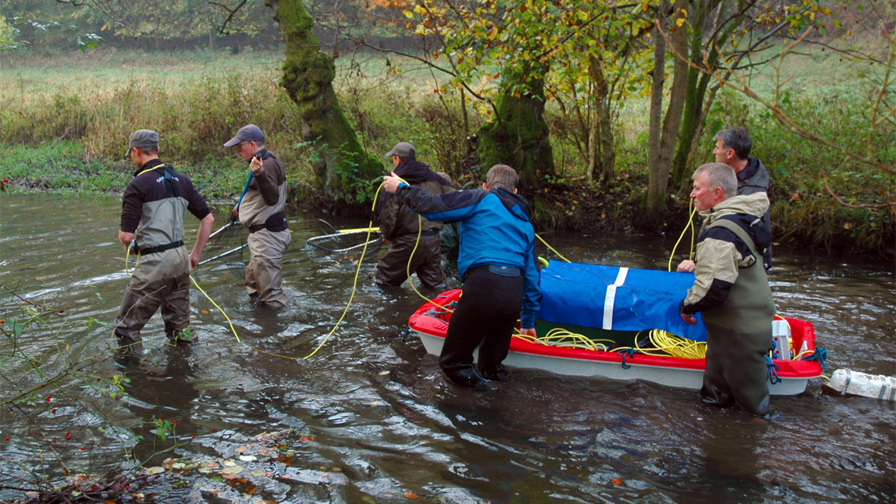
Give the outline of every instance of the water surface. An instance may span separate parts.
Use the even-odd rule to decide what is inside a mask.
[[[358,256],[330,255],[304,244],[308,239],[331,231],[315,215],[290,214],[293,243],[286,255],[283,274],[290,305],[277,313],[251,306],[238,278],[220,261],[198,269],[193,277],[232,321],[242,343],[236,340],[223,314],[193,288],[192,328],[199,341],[191,348],[167,347],[161,320],[157,314],[143,331],[147,355],[137,364],[105,358],[87,378],[63,385],[93,402],[92,410],[58,402],[4,408],[0,437],[0,472],[8,483],[27,487],[36,474],[62,475],[47,447],[51,445],[74,471],[101,473],[124,463],[124,448],[149,467],[168,457],[233,456],[233,449],[261,433],[293,429],[302,437],[289,464],[293,477],[252,497],[238,495],[234,501],[266,498],[289,502],[406,502],[415,495],[428,502],[893,502],[896,489],[896,420],[893,403],[822,393],[820,380],[813,380],[801,397],[773,397],[773,421],[701,405],[696,392],[646,383],[573,378],[532,370],[512,370],[511,380],[474,394],[445,383],[435,360],[414,337],[403,338],[407,317],[423,302],[408,285],[386,293],[371,283],[377,249],[363,262],[351,308],[338,329],[314,357],[303,360],[335,326],[352,294]],[[50,375],[88,357],[107,355],[116,345],[110,329],[127,282],[123,248],[116,242],[120,199],[30,194],[0,194],[0,283],[22,297],[3,291],[0,314],[4,320],[24,317],[31,303],[54,309],[38,326],[0,342],[5,389],[0,398],[28,388],[26,354]],[[833,258],[791,254],[779,246],[770,279],[779,313],[813,322],[819,346],[828,348],[828,372],[841,367],[874,374],[896,374],[893,263],[859,257]],[[544,238],[572,261],[664,269],[676,236],[545,234]],[[122,374],[130,379],[116,400],[87,386],[94,376],[107,380]],[[173,444],[155,437],[155,419],[177,420],[176,437],[183,444],[172,452],[160,453]],[[192,484],[158,497],[161,501],[215,501]],[[367,222],[333,222],[337,228],[363,227]],[[197,221],[190,219],[187,242],[191,245]],[[18,497],[8,490],[1,499]]]

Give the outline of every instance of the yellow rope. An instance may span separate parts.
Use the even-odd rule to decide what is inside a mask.
[[[352,291],[348,302],[342,314],[330,332],[326,336],[322,342],[309,354],[302,359],[306,360],[316,354],[334,333],[344,319],[352,302],[357,290],[357,284],[362,265],[374,227],[372,217],[367,228],[367,229],[367,236],[365,240],[365,244],[362,250],[354,277]],[[371,212],[375,211],[377,199],[385,182],[384,180],[377,189],[373,201]]]
[[[535,235],[547,248],[553,252],[561,259],[566,262],[572,262],[566,258],[562,255],[544,240],[541,236],[536,233]]]
[[[677,241],[670,255],[667,271],[672,271],[672,262],[677,248],[688,229],[691,229],[691,245],[688,259],[693,260],[695,234],[694,230],[693,219],[696,209],[693,204],[693,200],[691,197],[689,206],[690,212],[688,221]]]
[[[242,342],[230,318],[222,308],[206,293],[190,274],[190,278],[193,284],[224,316],[228,323],[233,334],[238,342],[243,346],[249,349],[262,353],[290,360],[295,360],[295,357],[265,351]]]
[[[613,351],[625,351],[633,349],[646,355],[667,356],[690,359],[705,359],[706,343],[691,340],[660,330],[650,330],[649,335],[652,348],[641,348],[637,343],[637,339],[634,347],[626,347],[614,348]],[[531,343],[557,347],[579,348],[594,351],[608,351],[608,344],[614,344],[614,340],[602,339],[591,339],[584,335],[572,332],[564,328],[558,327],[550,330],[546,335],[536,338],[531,336],[515,333],[514,337]]]

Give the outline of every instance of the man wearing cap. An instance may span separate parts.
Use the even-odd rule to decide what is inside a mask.
[[[247,242],[250,252],[250,258],[247,268],[245,284],[248,295],[253,302],[273,307],[282,307],[286,305],[286,297],[282,288],[282,256],[292,239],[284,212],[287,194],[287,187],[285,170],[279,160],[265,148],[265,135],[259,127],[253,124],[249,124],[239,129],[235,136],[224,144],[225,147],[233,147],[238,155],[249,163],[250,173],[247,188],[234,211],[240,222],[250,232]]]
[[[378,221],[384,240],[390,243],[389,249],[377,265],[375,283],[382,286],[399,286],[409,277],[409,272],[416,273],[423,286],[430,289],[444,287],[446,282],[445,274],[441,267],[441,244],[439,233],[443,223],[422,218],[409,209],[400,198],[387,193],[382,195]],[[394,174],[413,187],[419,187],[428,194],[446,194],[455,190],[451,183],[432,171],[429,166],[417,160],[415,149],[410,143],[400,142],[384,156],[391,158],[394,168]]]
[[[205,201],[194,187],[190,179],[159,160],[159,136],[155,131],[143,129],[131,133],[127,154],[138,168],[133,179],[124,191],[120,224],[119,239],[132,254],[140,255],[128,285],[113,330],[121,347],[138,354],[142,346],[139,332],[160,306],[167,338],[174,344],[180,341],[192,341],[196,337],[184,333],[189,325],[189,274],[197,264],[212,228],[214,219]],[[184,246],[184,217],[187,210],[201,221],[192,251],[188,254]]]

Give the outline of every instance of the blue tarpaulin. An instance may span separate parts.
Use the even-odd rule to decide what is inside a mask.
[[[538,319],[557,324],[567,324],[608,330],[633,331],[660,329],[695,341],[706,341],[706,330],[699,315],[697,325],[687,325],[679,314],[679,305],[694,282],[694,274],[609,266],[551,261],[548,267],[541,270],[541,286],[543,297]]]

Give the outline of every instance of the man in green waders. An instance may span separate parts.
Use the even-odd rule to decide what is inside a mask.
[[[197,265],[212,228],[214,219],[205,201],[195,188],[188,177],[159,160],[159,135],[155,131],[143,129],[131,133],[127,155],[137,167],[133,178],[124,191],[118,240],[139,257],[112,329],[125,353],[138,354],[142,349],[140,330],[160,307],[166,335],[173,344],[183,341],[192,342],[196,337],[185,334],[190,322],[189,302],[190,272]],[[192,250],[188,252],[184,245],[184,218],[187,210],[201,221]]]
[[[677,270],[695,272],[695,282],[680,305],[681,316],[689,324],[695,324],[694,312],[702,312],[707,331],[706,367],[701,394],[704,402],[722,406],[736,405],[745,411],[761,416],[769,412],[769,394],[767,376],[766,356],[772,347],[772,324],[775,308],[763,263],[763,252],[771,242],[770,231],[762,218],[770,205],[765,192],[737,196],[737,180],[734,170],[726,164],[711,163],[700,166],[693,175],[693,190],[690,196],[704,220],[697,243],[695,261],[684,260]]]

